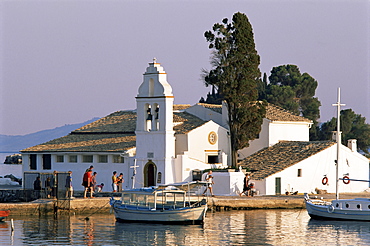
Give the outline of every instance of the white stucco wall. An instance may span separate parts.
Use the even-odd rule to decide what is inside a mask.
[[[279,142],[280,141],[309,141],[309,123],[305,122],[280,122],[274,121],[269,124],[269,146],[271,146]]]
[[[336,158],[336,143],[335,145],[308,158],[282,171],[268,177],[263,181],[256,181],[256,188],[260,190],[260,194],[275,195],[275,182],[276,178],[281,178],[281,193],[283,194],[287,191],[297,191],[300,193],[316,193],[315,188],[326,190],[330,193],[335,193],[335,180],[336,174],[334,161]],[[348,148],[342,145],[339,169],[339,178],[343,177],[345,174],[349,174],[349,177],[355,179],[368,180],[369,174],[369,160],[357,152],[353,152]],[[351,181],[350,184],[346,185],[341,181],[339,181],[339,192],[361,192],[367,189],[370,185],[366,182],[357,182]],[[327,175],[329,181],[327,185],[323,185],[322,182],[324,175]],[[301,169],[302,176],[298,178],[298,169]],[[347,159],[349,164],[347,166]]]
[[[226,167],[221,165],[223,164],[209,164],[190,157],[186,151],[183,155],[178,155],[176,159],[174,161],[174,167],[176,179],[174,182],[187,182],[192,181],[192,171],[194,170],[198,170],[202,171],[206,169],[222,168]]]
[[[175,137],[175,155],[183,154],[183,153],[188,151],[188,135],[186,134],[176,134]]]
[[[215,195],[226,196],[237,196],[242,192],[243,188],[243,182],[245,175],[243,172],[213,172],[212,174],[214,177],[213,181],[214,179],[213,191]]]
[[[187,142],[188,156],[193,159],[195,159],[201,162],[207,162],[207,155],[214,155],[224,153],[228,156],[230,156],[229,140],[228,137],[227,130],[219,125],[212,121],[210,121],[188,133]],[[217,141],[215,144],[211,144],[208,140],[209,133],[213,132],[217,133]],[[225,159],[219,161],[225,166],[229,165],[228,164],[228,160],[223,160]]]
[[[309,123],[305,122],[285,122],[271,121],[265,118],[261,127],[261,131],[258,139],[253,140],[249,142],[249,147],[243,149],[238,151],[240,160],[264,148],[269,147],[281,141],[309,141]]]

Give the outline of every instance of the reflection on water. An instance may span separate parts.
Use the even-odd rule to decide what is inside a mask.
[[[316,233],[324,234],[323,233],[327,234],[326,241],[331,244],[344,245],[370,245],[370,222],[342,221],[324,221],[310,220],[307,226],[307,230],[313,235]]]
[[[9,221],[0,224],[0,245],[200,245],[248,245],[252,244],[265,245],[305,245],[309,244],[316,245],[370,245],[370,222],[331,222],[310,220],[305,210],[252,210],[250,211],[232,211],[208,213],[204,225],[168,225],[133,223],[117,223],[111,214],[92,215],[87,221],[84,216],[13,217],[15,230],[12,234]]]

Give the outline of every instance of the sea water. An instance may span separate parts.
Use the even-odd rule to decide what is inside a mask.
[[[170,225],[135,223],[124,223],[116,222],[113,214],[69,215],[47,216],[11,216],[4,222],[0,224],[0,245],[195,245],[199,246],[204,245],[370,245],[370,222],[321,221],[311,220],[305,210],[244,210],[240,211],[209,212],[206,217],[204,225]],[[13,219],[14,231],[11,230],[11,218]]]

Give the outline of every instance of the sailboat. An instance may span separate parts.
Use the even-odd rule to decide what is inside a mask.
[[[361,181],[370,182],[367,180],[362,180],[350,179],[346,176],[342,178],[339,178],[338,173],[338,167],[340,164],[340,149],[341,143],[340,120],[340,107],[345,105],[340,103],[340,88],[338,88],[338,102],[332,105],[337,107],[337,125],[336,140],[337,144],[336,177],[336,194],[335,199],[330,202],[325,201],[321,199],[311,199],[307,193],[304,194],[305,203],[307,211],[310,217],[314,219],[329,220],[345,220],[366,221],[370,221],[370,198],[339,199],[338,183],[341,179],[344,183],[348,183],[350,181]]]

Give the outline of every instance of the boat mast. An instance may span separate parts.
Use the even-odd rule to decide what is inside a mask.
[[[338,99],[337,103],[332,105],[337,107],[337,129],[336,134],[337,150],[336,169],[336,200],[340,199],[339,198],[339,193],[338,189],[339,185],[339,166],[340,152],[341,140],[340,121],[340,108],[341,106],[345,106],[345,104],[341,104],[340,101],[340,88],[338,88],[338,93],[337,97]]]

